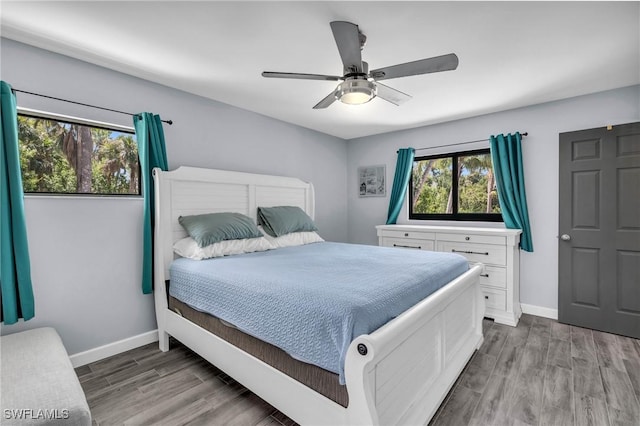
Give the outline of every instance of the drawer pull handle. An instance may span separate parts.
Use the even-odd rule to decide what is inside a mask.
[[[473,254],[484,255],[489,255],[489,252],[482,252],[468,251],[452,249],[451,251],[457,253]]]
[[[488,278],[489,276],[489,274],[480,274],[481,277],[485,277]]]
[[[467,241],[471,240],[470,239],[470,237],[466,236],[465,239]]]
[[[417,249],[421,249],[421,246],[415,246],[403,245],[395,244],[394,242],[393,246],[395,247],[406,248]]]
[[[485,295],[484,298],[488,300],[489,298],[490,297]]]
[[[404,236],[407,237],[410,235],[408,233],[404,233]]]

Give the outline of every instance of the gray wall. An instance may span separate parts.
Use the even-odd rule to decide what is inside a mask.
[[[557,296],[558,280],[557,276],[558,192],[558,133],[604,126],[608,124],[621,124],[640,120],[640,85],[616,90],[446,123],[352,140],[348,144],[348,183],[349,241],[354,243],[377,244],[375,226],[385,222],[389,198],[359,198],[357,192],[357,167],[367,165],[386,164],[389,187],[392,183],[396,159],[396,149],[406,147],[422,148],[487,138],[492,134],[528,131],[529,136],[523,139],[523,150],[526,186],[534,249],[533,253],[521,252],[521,303],[557,310]],[[406,202],[397,223],[425,223],[418,221],[408,221]],[[466,145],[458,150],[489,146],[485,144]],[[442,152],[437,150],[424,150],[416,155],[426,155]],[[472,224],[476,226],[497,226],[489,224]]]
[[[175,122],[164,127],[170,169],[185,165],[298,177],[314,183],[316,197],[316,221],[322,236],[327,240],[345,241],[347,235],[346,144],[343,140],[83,62],[2,38],[0,48],[0,77],[15,88],[131,112],[151,111]],[[142,200],[135,198],[56,197],[25,196],[25,204],[37,316],[28,322],[2,327],[3,334],[41,326],[55,326],[60,333],[70,355],[156,329],[152,296],[141,294],[140,285]],[[131,117],[18,93],[19,106],[123,125],[132,126]]]

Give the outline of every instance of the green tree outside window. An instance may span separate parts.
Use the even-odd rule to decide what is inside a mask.
[[[135,134],[85,125],[18,114],[18,131],[21,165],[24,191],[28,193],[89,194],[113,195],[130,194],[140,195],[139,166]]]
[[[427,157],[420,157],[415,159],[410,184],[410,208],[409,215],[410,219],[429,219],[478,220],[501,221],[500,208],[489,150],[479,150],[468,152]]]

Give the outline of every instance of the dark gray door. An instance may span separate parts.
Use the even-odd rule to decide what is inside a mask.
[[[606,128],[600,128],[560,134],[559,161],[559,322],[640,338],[640,122]]]

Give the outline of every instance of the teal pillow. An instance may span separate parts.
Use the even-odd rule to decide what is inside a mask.
[[[266,233],[274,237],[278,237],[295,232],[302,232],[317,231],[318,229],[311,218],[299,207],[291,206],[280,206],[276,207],[258,207],[258,223],[262,225]]]
[[[262,237],[261,233],[251,218],[239,213],[223,212],[189,216],[179,216],[179,222],[191,237],[197,242],[200,247],[204,247],[221,241]]]

